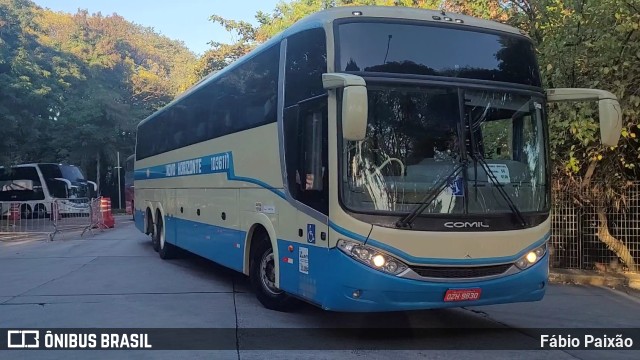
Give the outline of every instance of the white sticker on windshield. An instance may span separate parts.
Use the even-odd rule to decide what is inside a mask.
[[[508,167],[506,164],[488,164],[488,166],[490,170],[497,179],[500,184],[507,184],[511,182],[510,177],[510,175]]]

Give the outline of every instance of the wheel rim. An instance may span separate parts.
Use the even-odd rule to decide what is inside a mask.
[[[275,268],[274,257],[273,252],[269,252],[263,256],[261,261],[260,268],[260,276],[262,284],[264,289],[273,295],[278,295],[282,293],[275,285]]]

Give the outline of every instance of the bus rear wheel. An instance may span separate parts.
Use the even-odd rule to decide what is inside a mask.
[[[151,214],[149,211],[147,219],[148,223],[148,228],[151,236],[152,242],[152,246],[154,250],[154,251],[158,252],[160,248],[160,240],[158,231],[157,226],[158,216],[156,219],[156,223],[155,225],[151,216]]]
[[[261,239],[256,239],[258,242],[252,252],[250,267],[250,281],[255,294],[257,298],[263,306],[271,310],[282,311],[289,311],[297,305],[298,300],[288,295],[283,291],[277,288],[275,284],[275,257],[267,235],[263,235]]]
[[[163,219],[159,213],[157,221],[156,233],[158,234],[159,242],[159,248],[158,252],[161,259],[166,260],[175,258],[177,254],[177,250],[175,246],[167,242],[166,241],[165,231]]]
[[[23,204],[21,207],[21,218],[26,219],[31,219],[33,214],[31,206],[28,204]]]
[[[37,204],[35,207],[34,211],[33,216],[38,219],[47,217],[47,210],[44,204]]]

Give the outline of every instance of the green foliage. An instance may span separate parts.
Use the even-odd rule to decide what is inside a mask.
[[[96,159],[100,157],[103,171],[115,165],[116,152],[120,151],[124,157],[134,151],[136,125],[143,118],[169,101],[197,80],[194,72],[196,58],[183,44],[160,35],[151,29],[130,23],[118,15],[104,16],[97,14],[91,15],[82,10],[73,15],[54,12],[40,8],[28,0],[0,0],[0,108],[0,165],[36,161],[69,162],[82,165],[90,178],[95,179]]]
[[[535,24],[543,37],[539,47],[542,72],[548,87],[581,87],[606,89],[618,96],[623,110],[623,130],[620,144],[617,148],[605,149],[599,143],[598,116],[596,108],[589,104],[554,106],[550,112],[551,138],[552,150],[558,167],[558,174],[581,178],[585,176],[591,163],[597,163],[594,180],[608,183],[611,188],[619,188],[627,179],[638,179],[639,150],[638,131],[640,104],[639,94],[640,72],[640,33],[638,28],[640,23],[640,4],[619,0],[608,0],[556,1],[542,1],[540,20]]]

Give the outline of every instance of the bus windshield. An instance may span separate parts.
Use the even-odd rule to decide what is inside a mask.
[[[63,164],[38,164],[50,193],[52,197],[61,198],[87,198],[91,196],[91,190],[84,177],[79,167]],[[69,186],[62,179],[68,180],[71,185]]]
[[[40,200],[44,200],[45,196],[39,176],[35,167],[16,167],[11,169],[0,168],[0,201],[19,201]]]
[[[341,71],[352,72],[387,73],[437,76],[495,81],[540,87],[541,82],[533,45],[526,37],[510,34],[463,30],[452,26],[438,26],[410,23],[351,22],[339,25],[338,36],[339,67]]]
[[[72,182],[80,182],[85,180],[85,178],[81,171],[78,167],[69,165],[60,165],[60,169],[62,173],[62,177],[71,181]]]
[[[546,211],[548,206],[547,172],[544,133],[543,98],[502,91],[488,91],[438,87],[413,87],[368,85],[369,111],[367,138],[362,141],[343,141],[342,203],[353,211],[409,213],[430,193],[436,190],[435,198],[421,214],[479,214],[510,212],[510,200],[522,212]],[[499,187],[505,190],[507,196],[501,195]]]

